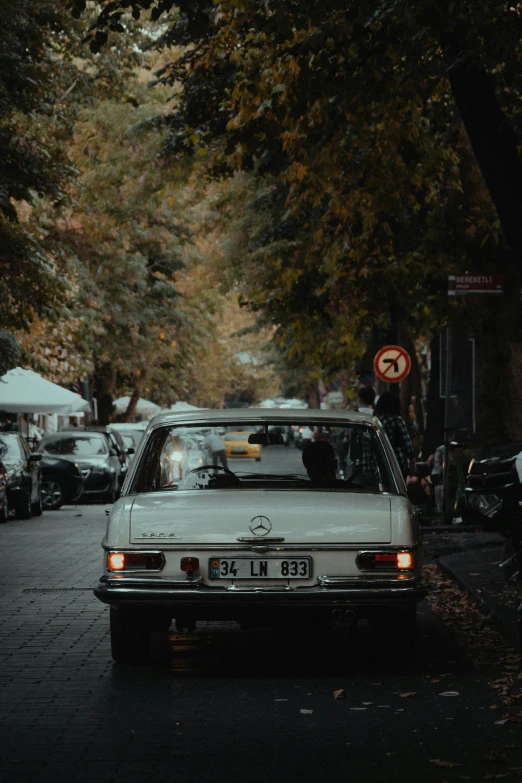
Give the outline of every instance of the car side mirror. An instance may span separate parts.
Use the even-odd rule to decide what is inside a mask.
[[[43,455],[40,453],[33,453],[29,455],[28,460],[32,462],[36,462],[41,460]]]

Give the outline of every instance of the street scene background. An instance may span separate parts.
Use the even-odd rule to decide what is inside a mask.
[[[1,635],[0,774],[5,781],[188,781],[203,777],[218,781],[412,780],[455,781],[522,777],[520,639],[522,424],[522,77],[522,14],[518,4],[311,0],[0,0],[0,453]],[[354,636],[304,627],[297,634],[241,629],[235,623],[199,623],[192,634],[171,630],[156,637],[150,666],[120,668],[111,661],[107,609],[91,595],[102,568],[100,540],[147,423],[158,413],[240,408],[295,409],[295,423],[271,455],[301,470],[303,447],[319,434],[299,424],[299,410],[359,411],[378,416],[389,437],[396,426],[402,434],[393,447],[422,533],[428,597],[420,606],[416,655],[401,659],[364,624]],[[83,461],[63,460],[65,445],[39,457],[49,436],[63,443],[93,436]],[[335,443],[339,481],[348,477],[349,459]]]

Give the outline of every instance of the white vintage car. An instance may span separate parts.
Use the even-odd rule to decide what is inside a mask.
[[[103,542],[103,573],[94,594],[110,606],[112,656],[117,663],[145,662],[150,654],[151,633],[168,628],[174,618],[178,630],[194,628],[197,620],[234,620],[246,627],[327,624],[352,627],[362,618],[386,628],[388,633],[411,643],[415,630],[417,604],[426,595],[421,576],[421,534],[394,455],[378,420],[363,414],[341,411],[270,409],[224,409],[159,415],[150,422],[122,489],[121,498],[112,506]],[[249,441],[263,446],[263,463],[237,459],[229,466],[214,437],[226,429],[250,430]],[[206,464],[199,464],[181,473],[172,470],[171,455],[194,443],[213,442]],[[314,431],[312,441],[302,450],[284,447],[280,428],[289,427],[296,431],[306,425]]]

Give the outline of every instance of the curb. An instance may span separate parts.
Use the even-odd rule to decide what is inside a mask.
[[[500,615],[490,607],[479,592],[472,587],[448,565],[442,559],[437,559],[436,564],[438,568],[460,586],[466,593],[482,614],[490,619],[507,642],[514,647],[517,652],[520,653],[520,641],[517,634],[513,632],[511,628],[507,626]]]

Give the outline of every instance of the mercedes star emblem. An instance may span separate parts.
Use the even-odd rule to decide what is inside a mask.
[[[255,516],[251,521],[250,525],[250,529],[253,534],[257,536],[265,536],[272,530],[272,525],[270,521],[267,517],[263,516]]]

